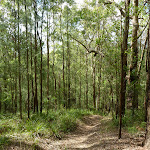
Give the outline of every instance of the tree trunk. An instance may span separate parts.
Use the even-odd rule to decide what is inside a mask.
[[[70,87],[70,83],[71,85],[70,80],[70,58],[71,60],[70,56],[70,52],[69,41],[69,29],[68,16],[68,9],[69,9],[67,6],[67,60],[68,62],[67,63],[68,67],[67,65],[68,71],[68,103],[67,108],[70,108],[71,104],[70,97],[70,89],[71,91]]]
[[[98,68],[98,96],[97,109],[100,110],[100,103],[101,89],[101,76],[102,62],[102,56],[99,57]]]
[[[22,98],[21,83],[21,59],[20,44],[20,35],[19,34],[20,34],[19,30],[20,30],[19,26],[20,16],[19,17],[20,13],[19,15],[20,11],[19,1],[18,0],[18,57],[19,71],[18,69],[19,75],[19,105],[20,109],[19,107],[20,111],[20,117],[22,120]]]
[[[79,90],[80,88],[79,93],[79,108],[81,108],[81,49],[80,52],[80,69],[79,82]]]
[[[58,95],[58,109],[60,109],[61,99],[61,94],[60,96],[61,92],[60,93],[61,89],[61,78],[59,74],[58,88],[58,92],[59,90]]]
[[[124,25],[123,39],[122,43],[121,52],[121,84],[120,99],[120,111],[119,115],[120,117],[119,121],[120,119],[119,124],[119,138],[121,138],[121,133],[122,119],[122,115],[124,115],[125,111],[125,102],[126,86],[126,80],[127,64],[127,54],[128,44],[128,40],[129,24],[129,16],[130,0],[125,0],[126,4],[125,2],[125,9],[126,13]]]
[[[130,73],[130,84],[131,88],[129,94],[130,92],[130,100],[132,101],[132,105],[133,115],[134,113],[134,109],[137,109],[138,107],[138,92],[137,87],[138,83],[137,70],[138,54],[137,35],[139,25],[138,24],[138,0],[133,0],[134,9],[133,12],[133,21],[132,38],[132,56],[131,60]]]
[[[63,76],[62,74],[63,78],[62,76],[63,80],[63,99],[64,107],[68,106],[67,105],[66,96],[66,92],[65,87],[66,89],[65,82],[65,57],[64,44],[62,32],[62,27],[61,29],[62,25],[62,5],[61,7],[60,20],[60,31],[61,37],[62,47],[63,53],[62,57],[63,61],[62,59],[63,63],[62,65],[63,71]]]
[[[33,107],[34,103],[34,89],[33,76],[33,53],[32,49],[33,51],[32,46],[32,25],[29,26],[31,26],[30,33],[30,42],[31,40],[30,45],[30,52],[31,58],[30,62],[31,68],[31,88],[32,94],[31,103],[30,106],[31,104],[31,109],[33,109],[34,105]]]
[[[116,112],[116,120],[118,118],[119,108],[119,90],[118,86],[119,88],[118,83],[118,62],[117,58],[115,58],[116,60],[116,94],[115,92],[116,96],[116,104],[115,108]]]
[[[145,144],[145,147],[148,148],[150,147],[150,0],[148,0],[149,17],[149,24],[148,39],[148,47],[147,60],[148,58],[147,62],[148,61],[147,73],[147,77],[146,92],[146,105],[145,103],[146,109],[146,115],[147,121],[146,119],[147,123],[146,131],[145,142],[144,140]]]
[[[52,39],[53,43],[53,65],[52,69],[53,73],[53,77],[54,81],[53,79],[54,87],[54,92],[53,96],[55,97],[54,104],[55,102],[54,106],[55,104],[55,111],[57,108],[57,92],[56,94],[57,90],[56,92],[57,88],[57,83],[56,74],[55,61],[55,36],[53,36],[53,41]],[[55,20],[54,16],[55,18],[54,13],[54,9],[53,11],[53,27],[55,27],[55,26],[54,18]],[[53,30],[55,30],[54,28]]]
[[[34,7],[35,15],[34,13],[35,17],[34,15],[35,19],[35,47],[34,62],[34,70],[35,78],[34,76],[35,82],[35,90],[34,95],[35,93],[34,98],[34,113],[36,111],[38,114],[38,105],[37,90],[37,5],[35,0],[34,2]]]
[[[40,100],[40,113],[42,113],[43,105],[43,100],[42,102],[43,96],[43,80],[42,76],[43,72],[43,49],[42,42],[42,38],[43,34],[42,36],[43,26],[43,18],[44,14],[45,0],[43,1],[43,5],[42,15],[41,22],[41,39],[39,35],[40,45],[41,52],[40,65],[40,97],[41,95]]]
[[[49,65],[50,67],[49,62],[49,12],[47,12],[47,98],[48,102],[47,106],[48,104],[47,108],[47,112],[48,112],[50,104],[50,100],[49,95],[50,97],[49,92],[49,75],[50,77],[49,69]]]
[[[88,63],[88,54],[86,52],[86,109],[88,109],[88,66],[89,68]]]
[[[26,20],[26,43],[27,57],[26,55],[27,63],[26,61],[27,65],[27,87],[28,95],[27,99],[28,107],[28,118],[30,118],[30,90],[29,85],[30,87],[29,83],[30,85],[29,80],[29,55],[28,42],[28,33],[27,20],[27,11],[26,0],[25,1],[25,6]]]
[[[11,112],[14,113],[14,91],[13,86],[14,88],[13,83],[14,80],[10,71],[10,77],[12,80],[10,83],[11,97],[12,103],[11,108]]]
[[[15,114],[17,111],[17,96],[18,98],[17,92],[18,94],[17,89],[17,84],[18,86],[17,79],[17,72],[15,72],[15,94],[14,105],[15,109],[14,107],[15,111],[14,109]],[[14,30],[15,34],[15,55],[16,69],[17,67],[17,54],[16,56],[17,52],[17,40],[16,27],[16,22],[15,24],[15,32]],[[16,17],[17,17],[15,12],[15,21],[16,21]],[[15,4],[15,0],[14,1],[14,6]]]
[[[41,62],[40,67],[40,113],[42,113],[43,105],[42,98],[43,100],[43,92],[42,94],[43,90],[43,82],[42,77],[43,63],[43,54],[42,41],[42,25],[41,27],[41,38],[40,42],[41,52],[41,60],[40,64]]]
[[[92,60],[93,70],[93,105],[95,110],[96,108],[96,88],[95,83],[96,77],[96,73],[95,68],[96,70],[95,65],[95,58],[96,57],[92,56]]]
[[[53,79],[54,83],[54,94],[53,94],[55,98],[55,111],[57,108],[57,96],[56,92],[57,86],[56,78],[55,67],[55,47],[54,38],[53,40],[53,48],[54,46],[53,51],[53,77],[54,81]]]

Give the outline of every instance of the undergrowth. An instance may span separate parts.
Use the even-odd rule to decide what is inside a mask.
[[[146,126],[146,122],[144,120],[145,117],[143,116],[145,115],[143,110],[136,110],[134,114],[135,115],[132,115],[132,111],[130,110],[126,111],[126,112],[123,118],[122,119],[122,126],[127,130],[129,131],[127,132],[134,134],[134,133],[138,133],[140,131],[145,131]],[[113,118],[113,125],[118,127],[119,125],[119,118],[115,119],[117,118]]]
[[[34,140],[36,136],[37,137],[41,137],[45,138],[54,137],[61,138],[62,135],[63,137],[63,133],[65,133],[70,132],[75,130],[77,126],[77,120],[82,118],[85,115],[89,115],[94,113],[92,112],[87,110],[73,109],[68,110],[62,109],[61,110],[53,111],[54,110],[49,111],[49,113],[44,112],[41,114],[32,114],[29,120],[26,116],[28,114],[23,114],[23,120],[19,119],[19,114],[15,115],[15,116],[11,114],[8,115],[0,114],[0,135],[1,133],[0,142],[0,146],[2,146],[8,143],[8,139],[11,138],[11,139],[17,137],[17,139],[21,138],[19,139]]]

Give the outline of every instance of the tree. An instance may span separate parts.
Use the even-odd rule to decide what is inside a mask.
[[[34,50],[35,48],[34,57],[34,75],[35,77],[34,76],[35,81],[35,85],[34,100],[34,113],[35,111],[38,112],[38,104],[37,89],[37,49],[38,51],[37,46],[37,4],[35,0],[34,2],[34,14],[35,22],[34,26],[35,30],[34,28],[35,40],[34,38],[35,42],[35,45]]]
[[[49,91],[49,75],[50,77],[49,70],[49,65],[50,67],[49,62],[49,12],[47,12],[47,94],[48,106],[47,106],[49,110],[49,103],[50,99],[49,96],[50,98]]]
[[[129,14],[130,4],[130,0],[125,0],[125,16],[124,27],[123,38],[121,48],[121,85],[120,100],[120,110],[119,117],[120,115],[119,119],[120,117],[119,126],[119,138],[121,138],[121,133],[122,119],[123,114],[124,116],[125,110],[125,102],[126,86],[126,82],[127,66],[127,57],[128,41],[129,25]]]
[[[18,65],[19,79],[19,99],[20,113],[20,117],[22,120],[22,95],[21,80],[21,58],[20,43],[20,37],[19,33],[20,35],[19,29],[20,31],[19,21],[20,23],[20,13],[19,15],[20,11],[19,1],[17,2],[18,4],[18,46],[17,44],[18,48],[18,63],[19,67]]]
[[[27,19],[27,4],[26,0],[25,1],[25,6],[26,20],[26,43],[27,57],[27,63],[26,61],[27,67],[27,83],[28,81],[27,85],[28,97],[27,96],[28,110],[28,118],[30,118],[30,89],[29,76],[29,53],[28,42],[29,44],[28,39],[28,26],[27,22],[28,24]]]
[[[148,64],[147,69],[147,75],[146,90],[146,105],[145,103],[146,109],[146,117],[147,121],[146,119],[147,123],[146,132],[145,141],[146,147],[149,148],[150,146],[150,141],[149,143],[150,139],[150,123],[149,125],[150,121],[150,0],[148,0],[149,17],[149,21],[148,36],[148,42],[147,57]]]
[[[138,87],[137,88],[138,84],[138,78],[137,74],[138,68],[137,69],[138,57],[138,46],[137,37],[138,37],[137,35],[139,26],[138,21],[138,0],[134,0],[133,3],[134,7],[133,14],[133,21],[132,38],[132,56],[131,60],[130,73],[130,83],[131,85],[130,98],[132,102],[132,106],[133,112],[134,115],[134,111],[135,107],[137,110],[138,106],[138,89],[137,91]]]

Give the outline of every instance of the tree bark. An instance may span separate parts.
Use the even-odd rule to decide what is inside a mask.
[[[92,60],[93,70],[93,105],[95,110],[96,108],[96,84],[95,86],[96,80],[95,82],[96,78],[96,69],[95,65],[96,61],[95,63],[95,57],[92,56]]]
[[[68,62],[67,63],[68,67],[67,65],[68,73],[68,103],[67,107],[70,108],[71,104],[70,97],[70,89],[71,91],[70,84],[71,86],[70,77],[70,58],[71,60],[70,56],[70,52],[69,39],[69,25],[68,20],[69,16],[68,18],[69,13],[68,15],[68,9],[69,9],[67,6],[67,60]]]
[[[121,134],[122,118],[123,114],[124,116],[125,110],[125,102],[126,86],[126,81],[127,65],[127,54],[128,44],[128,40],[129,24],[129,10],[130,0],[125,0],[125,8],[126,14],[124,23],[124,27],[123,38],[121,50],[121,84],[120,99],[120,111],[119,115],[120,117],[119,121],[120,119],[119,128],[119,138],[121,138]]]
[[[34,15],[35,19],[35,47],[34,62],[34,70],[35,78],[34,76],[35,81],[35,85],[34,100],[34,113],[36,111],[38,114],[38,105],[37,90],[37,5],[35,0],[34,2],[34,7],[35,15],[34,13],[35,17]]]
[[[148,0],[149,17],[149,24],[148,39],[148,50],[147,57],[148,61],[147,59],[148,63],[147,72],[147,76],[146,91],[146,105],[145,103],[146,109],[146,117],[147,125],[146,129],[145,142],[144,140],[145,144],[145,147],[148,148],[150,147],[150,0]]]
[[[19,75],[19,102],[20,116],[21,120],[22,118],[22,96],[21,81],[21,59],[20,44],[20,34],[19,36],[20,32],[19,30],[20,30],[19,26],[20,16],[20,11],[19,0],[18,2],[18,59],[19,69],[18,67],[19,71],[18,69]]]
[[[50,77],[49,69],[49,65],[50,67],[49,62],[49,12],[47,12],[47,98],[48,102],[47,111],[48,113],[50,102],[50,100],[49,95],[50,97],[49,92],[49,75]]]
[[[17,91],[17,84],[18,86],[17,80],[18,82],[17,77],[17,72],[15,72],[15,94],[14,105],[15,109],[14,107],[15,111],[14,109],[15,114],[17,111],[17,96],[18,98]],[[16,30],[17,26],[16,28],[16,22],[15,25],[15,31],[14,29],[15,34],[14,32],[15,38],[15,57],[16,67],[17,65],[17,54],[16,56],[17,50],[17,37]],[[17,18],[16,14],[15,12],[15,23]],[[14,1],[14,7],[15,5],[15,0]]]
[[[30,52],[31,58],[30,62],[31,68],[31,88],[32,94],[31,103],[30,106],[31,104],[31,109],[33,109],[34,105],[34,89],[33,76],[33,55],[32,42],[32,25],[30,25],[30,42],[31,40],[30,45]]]
[[[80,69],[79,82],[79,90],[80,88],[79,93],[79,108],[81,108],[81,91],[82,93],[81,88],[81,49],[80,51]]]
[[[30,118],[30,89],[29,85],[30,87],[29,78],[29,55],[28,42],[28,32],[27,19],[27,11],[26,0],[25,1],[25,7],[26,21],[26,46],[27,54],[26,58],[27,62],[26,61],[27,65],[27,87],[28,95],[27,99],[28,107],[28,118]]]
[[[86,52],[86,109],[88,109],[88,66],[89,68],[88,63],[88,54]]]
[[[132,38],[132,56],[131,60],[130,73],[130,84],[131,88],[129,94],[130,92],[130,100],[132,101],[132,105],[133,115],[134,113],[134,109],[137,109],[138,107],[138,92],[137,88],[138,82],[137,69],[138,55],[137,34],[139,25],[138,24],[138,0],[133,0],[134,9],[133,12],[133,21]]]

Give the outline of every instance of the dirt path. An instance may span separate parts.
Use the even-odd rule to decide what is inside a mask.
[[[119,150],[125,149],[128,150],[138,150],[142,149],[142,144],[144,137],[142,134],[138,134],[133,136],[125,132],[123,132],[122,137],[122,139],[118,140],[118,132],[116,128],[112,128],[111,125],[111,121],[109,118],[98,116],[100,115],[94,115],[90,116],[87,116],[83,118],[82,122],[79,122],[79,125],[76,131],[72,133],[65,136],[62,140],[58,140],[52,141],[47,140],[48,143],[46,145],[41,142],[41,146],[45,149],[50,150],[50,149],[63,150]]]
[[[124,131],[123,130],[122,139],[118,139],[118,133],[117,129],[112,127],[111,123],[111,119],[107,117],[102,117],[98,115],[91,115],[93,116],[88,116],[84,117],[82,121],[80,121],[77,129],[75,132],[66,135],[60,140],[44,139],[40,138],[36,139],[40,142],[37,143],[42,150],[124,150],[142,150],[142,144],[144,137],[142,133],[140,134],[134,135],[134,136],[129,134]]]

